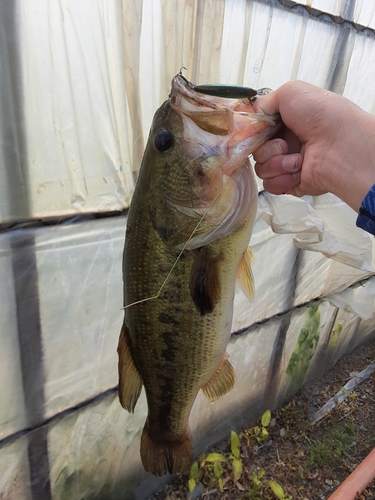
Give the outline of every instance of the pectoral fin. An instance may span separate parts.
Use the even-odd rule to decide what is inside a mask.
[[[253,252],[249,246],[244,253],[239,266],[237,274],[237,281],[241,289],[248,299],[251,300],[254,296],[255,291],[254,284],[254,280],[252,271],[251,266],[253,262]]]
[[[119,363],[118,361],[119,381],[119,397],[121,405],[129,412],[133,413],[142,388],[142,380],[138,371],[134,363],[129,344],[130,341],[129,336],[129,332],[126,326],[123,325],[120,335],[118,347]]]
[[[209,250],[204,247],[198,250],[191,270],[190,277],[190,292],[195,305],[200,313],[204,315],[212,313],[220,297],[221,288],[220,283],[219,268],[220,256],[211,256]]]
[[[225,353],[224,359],[208,382],[201,388],[207,398],[211,402],[215,401],[228,392],[233,388],[235,381],[235,373],[234,369],[230,363],[228,359],[228,355]]]

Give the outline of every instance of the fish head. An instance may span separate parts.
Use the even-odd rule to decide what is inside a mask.
[[[155,114],[144,157],[140,175],[145,176],[142,170],[147,169],[148,191],[153,198],[151,202],[160,219],[168,219],[168,225],[187,228],[178,232],[178,241],[180,245],[185,241],[187,249],[194,249],[229,233],[251,212],[255,212],[257,200],[256,185],[253,173],[248,161],[249,155],[276,132],[281,122],[279,116],[254,113],[252,104],[236,99],[204,95],[195,91],[192,84],[179,74],[172,81],[171,94]],[[192,228],[200,218],[204,219],[200,225],[199,233],[186,242]],[[171,240],[176,244],[176,236]]]

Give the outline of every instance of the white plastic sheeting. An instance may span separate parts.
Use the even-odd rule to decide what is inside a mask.
[[[0,352],[0,439],[19,431],[27,426],[40,424],[43,420],[93,397],[117,385],[117,361],[116,346],[122,321],[122,293],[121,260],[125,227],[124,216],[83,223],[14,231],[0,235],[0,272],[7,286],[0,288],[4,293],[1,302],[1,333],[4,347]],[[29,378],[43,367],[43,414],[32,414],[32,409],[25,407],[22,379],[22,373]],[[18,322],[17,315],[25,306],[32,312],[29,325],[39,331],[26,332],[27,338],[25,344],[20,346],[17,331]],[[29,396],[33,397],[39,393],[41,380],[37,378],[29,386]],[[31,297],[27,289],[32,286],[38,292]]]
[[[164,0],[79,0],[41,0],[36,4],[19,0],[2,4],[0,14],[0,65],[5,69],[0,74],[1,91],[0,198],[0,221],[121,210],[128,206],[134,186],[133,172],[138,169],[144,145],[154,112],[168,96],[171,79],[183,65],[187,68],[186,77],[197,83],[240,83],[256,88],[267,87],[276,88],[289,79],[299,78],[343,94],[368,111],[375,111],[375,90],[374,37],[370,31],[357,32],[351,23],[341,25],[309,15],[303,7],[287,8],[275,0],[263,1],[229,0],[195,0],[188,2]],[[374,4],[368,0],[356,1],[353,16],[363,22],[374,19]],[[339,16],[346,9],[347,1],[316,2],[311,6],[321,9]]]
[[[375,286],[375,278],[371,277],[368,282],[366,288],[360,283],[341,292],[328,296],[327,299],[331,304],[341,309],[351,312],[364,319],[368,319],[372,318],[374,310]]]
[[[299,254],[299,261],[297,267],[297,278],[295,284],[293,306],[309,301],[313,297],[324,297],[328,295],[334,305],[352,310],[362,318],[367,319],[372,316],[375,295],[372,281],[365,290],[361,287],[347,289],[347,287],[373,275],[375,271],[374,238],[355,226],[357,214],[343,202],[331,194],[315,197],[300,199],[290,196],[274,196],[264,192],[260,195],[258,213],[271,227],[274,232],[280,234],[288,234],[292,236],[294,246],[302,250]],[[262,258],[267,260],[262,249]]]
[[[132,131],[127,100],[129,96],[125,91],[125,70],[122,39],[123,35],[122,10],[121,3],[114,1],[88,1],[41,0],[36,3],[19,1],[2,3],[0,14],[1,37],[0,62],[3,68],[0,79],[2,89],[0,126],[2,141],[0,149],[0,217],[2,221],[32,217],[45,217],[73,213],[122,210],[129,202],[133,187],[132,164]]]
[[[300,78],[345,95],[367,110],[375,113],[375,38],[373,32],[362,27],[373,27],[375,4],[369,1],[309,1],[309,12],[295,2],[270,0],[138,0],[42,0],[36,4],[19,0],[0,4],[0,222],[53,217],[56,224],[5,231],[0,237],[0,492],[8,500],[40,500],[82,498],[146,498],[161,481],[144,473],[139,459],[139,440],[147,409],[143,395],[133,416],[122,410],[112,389],[117,384],[117,341],[122,318],[121,262],[126,216],[59,224],[67,215],[118,211],[128,206],[133,189],[133,171],[137,171],[153,114],[169,92],[171,78],[185,65],[187,78],[198,83],[232,83],[275,88],[291,78]],[[374,239],[355,227],[355,213],[331,195],[315,198],[274,197],[261,193],[258,217],[252,240],[256,294],[252,304],[238,291],[235,298],[233,332],[246,331],[233,337],[228,350],[238,375],[235,389],[212,406],[200,395],[193,410],[191,422],[197,454],[230,431],[256,419],[265,409],[279,405],[303,383],[321,374],[345,353],[374,336]]]
[[[254,300],[250,303],[239,290],[236,294],[233,327],[234,332],[290,309],[306,303],[313,299],[329,296],[337,302],[344,292],[342,306],[354,311],[361,317],[366,319],[372,315],[375,294],[372,285],[361,291],[361,300],[350,286],[374,275],[373,238],[355,226],[356,213],[337,198],[329,194],[314,198],[299,199],[291,196],[274,196],[264,192],[259,195],[258,218],[250,243],[254,253],[253,271],[256,291]],[[366,297],[366,305],[359,309],[358,303]]]
[[[354,211],[339,199],[329,194],[313,198],[298,199],[289,195],[281,196],[273,196],[265,192],[261,194],[259,211],[264,219],[269,223],[275,233],[282,234],[294,234],[293,243],[297,248],[319,252],[328,257],[348,265],[371,273],[375,271],[372,265],[372,239],[369,234],[355,226],[357,215]]]

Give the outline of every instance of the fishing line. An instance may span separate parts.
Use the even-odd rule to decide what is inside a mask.
[[[134,302],[123,307],[122,310],[124,310],[138,304],[146,302],[152,300],[157,299],[160,295],[161,292],[168,281],[172,273],[183,253],[204,219],[208,212],[221,194],[228,183],[232,179],[230,178],[224,183],[222,187],[206,210],[204,214],[203,214],[187,240],[184,244],[174,263],[171,268],[159,289],[157,293],[153,296],[142,299]]]

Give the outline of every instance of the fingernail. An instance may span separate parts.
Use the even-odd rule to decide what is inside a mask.
[[[299,155],[297,154],[293,155],[288,155],[283,158],[282,163],[283,168],[288,171],[298,170],[298,163]]]
[[[274,156],[278,155],[283,154],[283,150],[282,149],[279,141],[275,142],[274,142],[268,145],[266,150],[268,155],[270,156]]]

